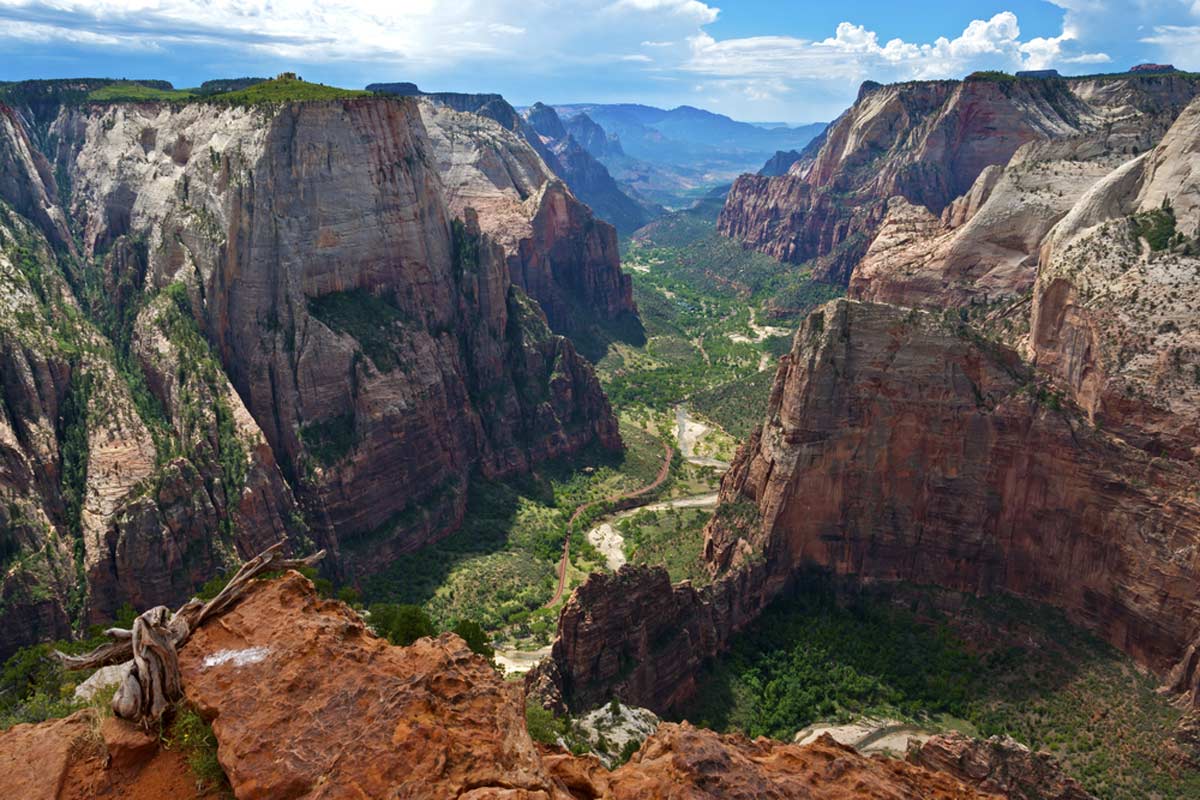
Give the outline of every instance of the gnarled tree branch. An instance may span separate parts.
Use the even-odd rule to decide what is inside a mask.
[[[325,556],[325,550],[303,558],[286,558],[282,556],[283,540],[244,563],[216,597],[206,603],[194,597],[173,614],[164,606],[153,607],[136,618],[130,630],[111,628],[104,633],[113,640],[88,653],[75,656],[56,651],[55,655],[67,668],[75,670],[95,668],[132,661],[133,667],[113,697],[112,708],[117,716],[147,726],[158,721],[167,709],[182,693],[177,651],[201,623],[226,611],[240,600],[254,580],[263,573],[315,565]]]

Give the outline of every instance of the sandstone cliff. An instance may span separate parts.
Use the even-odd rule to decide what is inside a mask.
[[[503,247],[512,280],[539,303],[554,330],[568,334],[583,329],[590,320],[608,320],[635,311],[630,278],[621,271],[615,230],[600,220],[558,180],[538,155],[522,138],[490,119],[422,101],[421,111],[445,187],[451,213],[463,217],[474,211],[482,231]]]
[[[764,424],[742,448],[722,484],[720,504],[707,532],[704,556],[715,578],[707,587],[669,586],[664,576],[630,570],[580,588],[564,610],[550,662],[530,678],[531,688],[550,698],[585,705],[611,690],[629,702],[665,711],[688,695],[695,665],[723,648],[730,634],[749,622],[795,575],[812,566],[856,580],[923,582],[969,593],[1005,592],[1057,606],[1156,672],[1172,687],[1198,695],[1200,639],[1200,507],[1194,489],[1200,477],[1191,463],[1155,455],[1092,426],[1083,411],[1045,386],[1014,352],[978,337],[970,328],[928,313],[839,300],[810,315],[780,365]],[[649,620],[632,609],[649,602],[657,611]]]
[[[471,94],[448,92],[424,92],[411,83],[388,84],[371,84],[366,88],[382,93],[425,98],[428,102],[450,110],[478,115],[489,119],[523,139],[540,156],[551,173],[567,184],[573,194],[589,207],[598,217],[624,233],[630,233],[650,220],[649,210],[621,190],[607,170],[587,148],[570,135],[553,109],[538,103],[523,116],[499,94]]]
[[[1197,91],[1196,81],[1179,76],[1131,77],[1112,80],[1013,79],[1000,81],[974,77],[961,82],[922,82],[885,86],[864,84],[856,104],[831,125],[811,164],[804,158],[782,177],[744,176],[733,185],[719,222],[721,232],[782,260],[798,263],[817,259],[818,273],[827,280],[845,283],[875,237],[890,197],[897,196],[937,217],[959,196],[967,195],[986,168],[1005,165],[1024,144],[1087,134],[1103,154],[1139,152],[1149,147]],[[980,275],[999,269],[990,279],[1007,289],[1014,281],[1009,275],[1030,252],[1019,237],[1035,235],[1038,225],[1028,233],[1002,219],[1018,186],[998,194],[993,210],[957,244],[962,254],[979,245],[985,250],[985,266],[975,269]],[[936,286],[939,275],[928,261],[967,258],[938,251],[947,245],[920,244],[908,260],[894,254],[917,226],[932,234],[931,223],[900,206],[877,256],[875,270],[895,270],[897,260],[917,273],[933,273],[897,290],[902,297]],[[1046,210],[1033,203],[1019,213],[1032,219],[1061,216],[1079,191],[1078,185],[1090,168],[1066,165],[1063,187],[1035,175],[1026,177],[1025,187],[1045,190]],[[1053,173],[1060,161],[1080,161],[1078,154],[1028,152],[1025,163]],[[950,264],[948,282],[956,282],[964,263]]]
[[[1200,100],[1187,107],[1156,148],[1113,171],[1082,197],[1044,239],[1033,297],[1029,356],[1067,390],[1095,423],[1112,429],[1144,449],[1192,459],[1200,446],[1200,397],[1195,388],[1200,369],[1200,324],[1193,301],[1200,286],[1200,251],[1197,247],[1200,181]]]
[[[793,350],[780,368],[763,428],[742,451],[722,485],[722,503],[753,502],[762,516],[759,526],[728,525],[718,516],[707,535],[706,556],[715,569],[726,569],[756,553],[780,571],[810,564],[862,579],[914,581],[975,593],[1003,591],[1054,605],[1165,677],[1197,642],[1200,509],[1192,489],[1198,477],[1191,464],[1153,456],[1091,426],[1075,406],[1043,392],[1013,352],[975,339],[968,330],[918,312],[840,301],[814,313],[797,335]],[[1177,683],[1191,689],[1197,680],[1194,672]]]
[[[596,442],[620,448],[616,423],[590,367],[567,340],[550,333],[542,309],[513,282],[503,249],[472,221],[455,220],[418,108],[413,100],[365,99],[237,109],[208,103],[63,106],[50,126],[54,172],[65,179],[59,188],[13,116],[3,114],[0,130],[4,211],[0,271],[7,285],[0,315],[5,382],[3,582],[5,628],[0,653],[36,639],[64,635],[73,620],[109,618],[122,603],[175,603],[231,562],[284,536],[300,547],[323,546],[335,551],[334,571],[369,569],[454,529],[461,519],[470,475],[504,476]],[[521,276],[552,301],[591,302],[615,313],[629,295],[603,227],[544,185],[533,227],[547,260]],[[604,277],[574,275],[593,264],[611,271]],[[71,250],[50,249],[69,225]]]

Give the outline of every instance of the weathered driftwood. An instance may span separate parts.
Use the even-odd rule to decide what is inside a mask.
[[[116,716],[148,726],[160,720],[163,714],[182,693],[178,656],[178,650],[187,640],[191,632],[206,620],[224,612],[242,597],[254,579],[266,572],[314,565],[324,557],[325,550],[303,558],[284,558],[281,553],[284,544],[282,540],[246,562],[220,592],[206,603],[194,597],[173,614],[164,606],[153,607],[136,618],[130,630],[113,628],[104,632],[112,641],[86,654],[76,656],[55,652],[58,658],[68,669],[90,669],[132,661],[133,666],[113,697],[112,708]]]

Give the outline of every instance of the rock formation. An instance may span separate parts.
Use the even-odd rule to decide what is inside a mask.
[[[635,311],[630,277],[621,272],[615,230],[592,214],[550,170],[536,152],[522,138],[488,118],[422,100],[421,111],[442,176],[451,213],[462,217],[473,211],[483,232],[503,247],[511,279],[541,305],[553,329],[566,335],[583,328],[590,319],[610,320]]]
[[[1137,81],[1072,81],[1072,92],[1087,101],[1103,124],[1067,138],[1034,142],[1021,147],[1005,166],[993,165],[982,171],[969,191],[944,208],[939,218],[923,207],[894,196],[877,234],[850,279],[849,294],[855,298],[915,307],[940,308],[1007,301],[1029,292],[1038,273],[1038,264],[1048,232],[1096,185],[1135,156],[1156,146],[1193,95],[1196,86],[1182,79],[1148,78]]]
[[[1013,351],[972,338],[971,331],[918,312],[840,301],[814,313],[797,335],[793,351],[781,366],[764,426],[742,451],[722,486],[723,503],[754,502],[762,518],[759,525],[746,527],[715,520],[706,542],[706,557],[715,568],[728,568],[755,553],[785,571],[808,563],[861,579],[914,581],[975,593],[1003,591],[1056,606],[1163,676],[1184,661],[1200,635],[1197,584],[1200,507],[1192,490],[1198,475],[1191,464],[1153,456],[1092,426],[1074,405],[1045,392]],[[1194,686],[1195,672],[1182,683]]]
[[[813,566],[857,580],[922,582],[969,593],[1005,592],[1057,606],[1185,692],[1197,689],[1200,647],[1200,512],[1195,465],[1145,451],[1090,424],[1082,410],[1045,386],[1016,354],[937,314],[839,300],[813,313],[797,334],[792,352],[781,361],[764,425],[742,448],[722,484],[720,506],[707,532],[704,555],[715,581],[699,591],[686,584],[667,589],[633,572],[580,588],[564,610],[551,662],[531,679],[531,688],[553,698],[555,686],[567,703],[587,704],[611,690],[627,702],[660,711],[687,696],[692,665],[722,648],[730,633],[744,625],[801,570]],[[635,616],[628,605],[653,600],[653,619]]]
[[[605,798],[779,798],[800,796],[831,800],[855,798],[972,800],[995,797],[970,787],[955,776],[897,760],[868,758],[826,739],[804,746],[726,736],[684,725],[662,724],[627,764],[610,773],[594,758],[536,746],[525,729],[521,692],[451,633],[400,649],[372,635],[358,615],[340,603],[318,599],[311,584],[295,572],[253,588],[239,605],[196,630],[180,654],[187,700],[211,725],[217,744],[217,758],[239,800],[262,798],[445,797],[561,800]],[[98,796],[195,798],[177,751],[157,749],[155,739],[106,721],[99,738],[90,737],[95,723],[85,712],[65,720],[16,727],[0,734],[0,792],[11,797],[63,800]],[[164,781],[173,756],[175,784]],[[158,795],[152,793],[153,779],[161,781]]]
[[[908,762],[954,775],[969,785],[1015,800],[1095,800],[1074,779],[1067,777],[1049,755],[1032,751],[1009,737],[996,736],[985,740],[971,739],[961,734],[937,735],[918,746],[910,747]]]
[[[1102,165],[1103,156],[1145,150],[1196,93],[1197,81],[1181,76],[1132,76],[1088,79],[1030,78],[995,80],[983,75],[960,81],[919,82],[893,85],[864,84],[856,103],[831,125],[810,163],[803,159],[781,177],[743,176],[734,184],[718,223],[722,233],[781,260],[798,263],[815,260],[818,277],[846,284],[884,221],[888,199],[899,195],[917,211],[893,204],[896,214],[873,258],[872,272],[893,272],[902,267],[915,274],[894,292],[901,296],[914,295],[937,282],[940,262],[948,260],[946,283],[959,283],[971,247],[983,247],[985,264],[969,268],[1006,288],[1021,282],[1012,278],[1020,261],[1015,254],[1031,255],[1024,240],[1045,230],[1040,223],[1027,230],[1021,227],[1025,220],[1061,216]],[[916,244],[913,255],[902,253],[914,224],[933,234],[929,221],[912,218],[923,209],[937,219],[955,199],[987,187],[983,172],[989,167],[1003,167],[1025,144],[1082,136],[1091,144],[1074,144],[1077,152],[1029,149],[981,222],[948,241]],[[959,210],[946,220],[943,235],[966,223]],[[1037,188],[1045,196],[1021,201],[1022,184],[1027,192]],[[1062,172],[1062,186],[1043,173]],[[1018,217],[1008,220],[1004,214],[1019,205]],[[863,288],[861,297],[875,297],[875,289]]]
[[[488,118],[524,139],[541,157],[551,173],[565,182],[572,192],[599,217],[624,233],[629,233],[646,223],[651,217],[649,209],[624,193],[611,176],[603,164],[569,134],[554,110],[539,103],[522,116],[500,94],[468,94],[447,92],[435,93],[423,92],[412,83],[372,84],[366,88],[380,93],[422,97],[435,104],[456,111],[475,114]]]
[[[542,309],[513,282],[505,253],[467,214],[457,222],[415,100],[363,98],[243,109],[214,104],[62,105],[45,123],[56,146],[47,159],[33,150],[17,116],[0,114],[0,274],[6,284],[0,326],[5,402],[0,424],[0,517],[5,526],[0,555],[10,565],[0,583],[5,613],[0,656],[20,644],[66,634],[72,618],[108,619],[123,602],[176,604],[207,578],[285,535],[300,548],[327,547],[334,572],[376,568],[390,557],[452,531],[461,520],[469,475],[505,476],[594,443],[620,447],[616,423],[591,369],[568,340],[549,332]],[[532,248],[520,280],[553,304],[590,303],[611,314],[628,307],[628,283],[618,270],[611,228],[596,222],[558,184],[544,184],[530,213]]]
[[[525,677],[530,693],[559,710],[587,710],[617,696],[627,704],[648,708],[659,714],[668,714],[695,694],[698,671],[706,660],[724,650],[732,634],[756,618],[783,585],[754,565],[699,589],[686,582],[672,586],[665,568],[625,565],[616,574],[594,573],[575,592],[561,611],[557,635],[550,655]]]
[[[1044,238],[1033,298],[1029,356],[1065,388],[1096,424],[1110,428],[1147,451],[1192,459],[1200,450],[1200,394],[1195,390],[1200,372],[1200,324],[1193,301],[1200,286],[1200,252],[1195,244],[1200,232],[1200,100],[1187,107],[1155,149],[1124,164],[1097,183]]]

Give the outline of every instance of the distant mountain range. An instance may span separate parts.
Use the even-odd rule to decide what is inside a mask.
[[[593,150],[593,155],[605,164],[616,179],[640,195],[669,207],[678,207],[743,173],[756,171],[778,151],[799,150],[826,128],[825,122],[790,127],[781,123],[752,123],[736,121],[726,116],[690,106],[682,106],[669,110],[638,104],[609,104],[578,103],[557,105],[555,109],[569,126],[572,118],[583,114],[607,133],[608,143]]]

